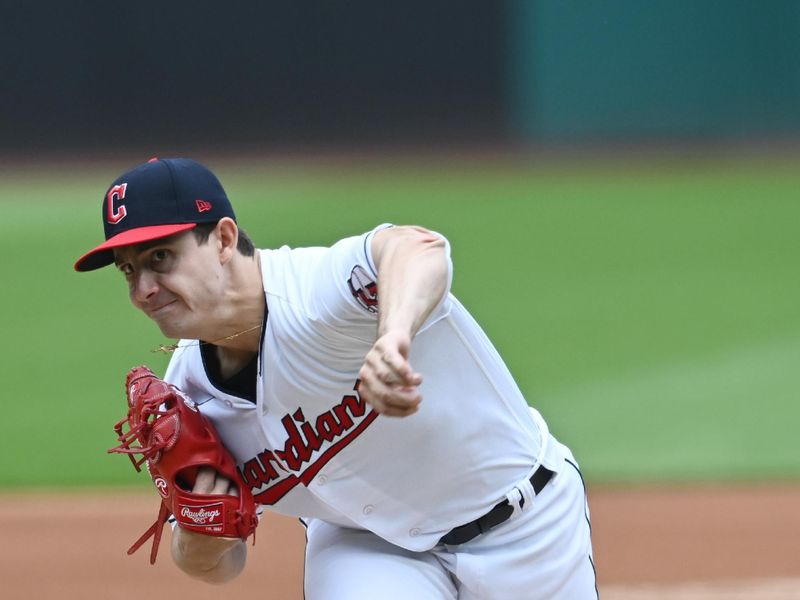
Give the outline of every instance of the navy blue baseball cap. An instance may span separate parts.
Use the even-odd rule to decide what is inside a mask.
[[[182,158],[161,159],[153,158],[118,177],[110,186],[103,199],[102,212],[106,241],[83,255],[74,265],[75,271],[90,271],[114,263],[113,249],[120,247],[159,239],[192,229],[201,223],[215,223],[225,216],[235,220],[234,211],[220,182],[208,168],[193,160]]]

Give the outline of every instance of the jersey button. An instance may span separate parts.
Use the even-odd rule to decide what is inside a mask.
[[[362,511],[364,515],[368,515],[372,513],[374,509],[374,505],[365,505]]]
[[[326,484],[327,482],[327,477],[324,475],[319,475],[321,476],[317,477],[317,484],[321,486]]]
[[[412,537],[417,537],[420,533],[420,529],[416,528],[414,528],[409,531],[409,535]]]

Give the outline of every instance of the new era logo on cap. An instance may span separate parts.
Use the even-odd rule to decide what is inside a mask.
[[[183,158],[169,159],[155,158],[125,173],[112,183],[104,196],[102,211],[106,241],[83,255],[74,265],[77,271],[88,271],[113,263],[113,248],[135,244],[162,238],[190,229],[201,223],[215,223],[225,216],[235,220],[235,215],[225,192],[216,176],[206,167],[195,161]]]

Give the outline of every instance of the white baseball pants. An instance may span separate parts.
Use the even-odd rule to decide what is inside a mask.
[[[484,600],[594,600],[598,598],[591,543],[589,515],[583,482],[574,458],[569,449],[551,438],[563,458],[560,469],[542,491],[514,518],[460,546],[437,546],[428,552],[413,552],[398,547],[367,531],[343,528],[320,520],[312,520],[308,523],[305,574],[305,600]]]

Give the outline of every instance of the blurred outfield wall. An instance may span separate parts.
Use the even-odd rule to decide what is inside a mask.
[[[540,140],[760,136],[791,135],[800,132],[800,2],[793,0],[612,0],[589,2],[579,0],[511,0],[508,109],[514,129],[530,139]]]
[[[199,147],[244,151],[287,144],[395,139],[492,137],[501,129],[503,24],[499,5],[481,0],[406,0],[396,3],[349,0],[345,2],[275,2],[222,3],[210,0],[172,0],[165,2],[80,1],[0,2],[0,150],[11,152],[52,148]]]
[[[44,0],[34,3],[0,1],[0,154],[67,150],[127,148],[165,149],[204,148],[243,151],[316,143],[538,141],[796,135],[800,130],[800,4],[797,0],[523,0],[481,1],[411,0],[390,4],[358,0],[329,3],[266,2],[225,5],[207,0],[148,3]]]

